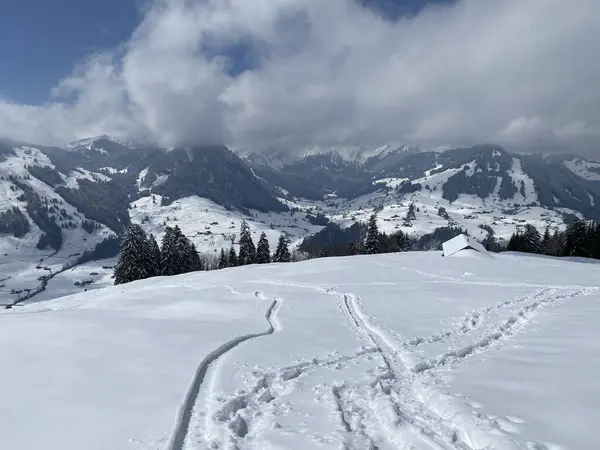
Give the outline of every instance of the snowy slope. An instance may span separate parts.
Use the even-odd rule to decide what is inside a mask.
[[[4,382],[0,384],[0,448],[91,449],[370,449],[593,449],[600,444],[594,425],[600,420],[600,395],[596,381],[600,360],[591,356],[598,352],[600,312],[599,264],[503,253],[486,259],[468,251],[446,259],[436,252],[317,259],[301,263],[246,267],[142,281],[35,304],[0,313],[0,365]]]
[[[596,181],[600,181],[600,163],[588,161],[578,158],[573,158],[573,159],[564,161],[564,165],[571,171],[579,176],[588,180]]]
[[[58,254],[50,249],[38,250],[36,246],[42,232],[31,218],[26,208],[26,202],[19,199],[23,192],[9,180],[10,176],[19,177],[19,182],[29,186],[42,198],[46,198],[50,202],[55,201],[58,207],[65,210],[67,218],[55,213],[55,222],[60,226],[70,221],[79,226],[86,217],[74,207],[66,202],[52,187],[30,175],[26,168],[27,165],[48,166],[54,168],[47,156],[35,148],[25,146],[16,148],[13,155],[8,155],[4,161],[0,161],[0,213],[17,206],[29,221],[30,231],[21,238],[16,238],[11,235],[0,235],[0,280],[0,305],[9,304],[26,294],[27,290],[34,289],[41,284],[40,277],[60,271],[64,264],[72,262],[83,252],[90,249],[107,237],[115,234],[106,227],[101,225],[91,235],[80,227],[73,229],[68,228],[62,229],[63,244]],[[67,177],[63,176],[66,185],[76,184],[76,178],[104,177],[82,169],[81,171],[73,172]]]
[[[243,219],[248,222],[254,243],[257,243],[261,233],[265,232],[269,241],[271,251],[274,252],[277,242],[281,233],[287,233],[293,245],[299,244],[303,238],[319,231],[322,227],[310,224],[306,219],[306,214],[290,212],[284,213],[263,213],[253,210],[250,217],[238,211],[230,211],[209,200],[195,196],[180,199],[167,206],[161,206],[161,196],[155,195],[150,197],[144,197],[132,203],[132,207],[129,211],[132,222],[140,224],[147,233],[153,233],[160,240],[164,236],[165,225],[173,227],[177,224],[186,236],[190,238],[201,252],[216,252],[223,248],[227,250],[233,244],[237,251],[240,226]]]

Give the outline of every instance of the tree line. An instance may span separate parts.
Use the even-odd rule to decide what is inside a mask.
[[[126,229],[120,244],[119,260],[114,271],[115,285],[156,276],[168,276],[202,270],[221,269],[252,264],[264,264],[274,262],[290,262],[293,258],[289,248],[290,242],[286,234],[281,234],[275,251],[272,255],[266,233],[262,232],[256,246],[246,220],[241,223],[238,252],[232,244],[229,249],[221,248],[218,258],[212,263],[202,257],[192,242],[182,232],[178,225],[172,228],[167,226],[160,247],[153,235],[147,235],[139,225],[131,225]],[[375,213],[366,224],[357,223],[343,230],[333,224],[329,224],[317,234],[304,240],[299,248],[310,257],[345,256],[363,254],[373,254],[420,250],[440,250],[442,242],[464,232],[460,227],[440,227],[430,234],[413,239],[400,230],[389,235],[379,231]],[[579,220],[562,232],[555,230],[552,234],[548,227],[542,235],[531,223],[513,234],[505,249],[490,236],[484,244],[490,251],[513,251],[542,254],[553,256],[578,256],[600,259],[600,222],[587,222]]]
[[[378,230],[376,214],[372,214],[366,224],[357,222],[349,227],[343,229],[334,223],[329,223],[319,232],[304,239],[299,248],[313,258],[332,256],[345,256],[365,254],[392,253],[410,251],[418,251],[441,250],[442,243],[466,231],[457,226],[451,226],[439,227],[432,232],[418,237],[412,237],[401,230],[397,230],[389,234]],[[492,236],[482,242],[489,250],[496,251],[498,246]]]
[[[515,251],[529,253],[542,254],[550,256],[573,256],[600,259],[600,222],[578,220],[567,227],[565,231],[554,230],[553,234],[547,227],[543,235],[531,224],[527,224],[522,231],[519,230],[511,236],[506,249],[508,251]]]
[[[179,226],[165,228],[165,234],[159,246],[153,234],[147,235],[140,225],[135,224],[127,227],[121,240],[119,254],[119,258],[114,270],[114,284],[121,284],[157,276],[169,276],[203,270],[209,270],[213,268],[206,264],[195,246],[188,237],[184,235]],[[220,269],[251,264],[263,264],[273,262],[289,262],[293,259],[289,249],[289,239],[285,234],[281,234],[275,253],[271,255],[268,240],[265,233],[261,234],[257,245],[254,244],[247,221],[243,220],[241,224],[238,253],[232,245],[227,252],[222,247],[216,268]]]

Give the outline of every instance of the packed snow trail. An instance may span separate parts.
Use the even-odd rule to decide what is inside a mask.
[[[264,336],[270,335],[280,328],[279,322],[277,320],[277,313],[280,303],[276,298],[268,308],[265,317],[268,323],[268,328],[265,332],[244,335],[233,339],[224,344],[206,356],[200,363],[197,368],[190,386],[178,413],[176,424],[170,440],[167,446],[167,450],[183,450],[186,437],[188,434],[193,410],[203,382],[210,366],[217,362],[221,357],[234,348],[246,341]]]

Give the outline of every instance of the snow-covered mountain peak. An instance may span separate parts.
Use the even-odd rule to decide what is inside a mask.
[[[103,147],[103,144],[109,143],[110,144],[116,144],[123,147],[131,149],[139,148],[154,143],[138,140],[126,139],[112,135],[103,134],[94,137],[86,138],[74,141],[66,145],[64,149],[83,151],[88,150],[99,149]]]
[[[316,146],[308,149],[301,154],[302,158],[320,155],[329,156],[334,161],[341,161],[352,164],[361,165],[373,158],[382,159],[392,155],[399,154],[404,152],[409,153],[420,152],[418,146],[408,145],[387,144],[379,147],[356,146],[334,147],[326,147]]]

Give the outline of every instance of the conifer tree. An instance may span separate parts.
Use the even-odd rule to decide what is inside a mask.
[[[555,230],[546,247],[546,254],[553,256],[560,256],[563,254],[564,240],[565,237],[563,233],[559,233],[559,231]]]
[[[563,256],[574,256],[589,257],[590,255],[588,241],[588,228],[585,222],[580,219],[567,228],[566,233],[566,237],[563,252]]]
[[[243,220],[241,226],[240,232],[239,247],[238,264],[241,265],[253,264],[256,259],[256,248],[252,239],[249,226],[245,220]]]
[[[589,240],[590,252],[590,256],[596,259],[600,259],[600,223],[591,223],[589,233],[590,237]]]
[[[370,216],[368,225],[367,234],[365,242],[365,254],[376,254],[381,252],[380,239],[379,233],[376,220],[376,215],[374,214]]]
[[[185,236],[177,224],[173,229],[173,237],[175,244],[176,256],[174,265],[176,268],[177,273],[186,273],[199,270],[202,270],[202,263],[198,252],[195,246],[190,239]]]
[[[278,243],[275,254],[273,258],[273,262],[291,262],[291,255],[288,247],[289,241],[285,234],[281,234]]]
[[[230,267],[234,267],[238,266],[238,259],[235,248],[234,249],[233,244],[230,248],[228,256],[228,266]]]
[[[398,230],[394,235],[396,240],[397,249],[401,252],[408,251],[410,246],[410,243],[408,235],[403,232],[402,230]]]
[[[123,236],[120,247],[119,259],[114,271],[115,284],[121,284],[150,277],[154,275],[154,267],[151,261],[151,254],[149,242],[142,228],[138,225],[131,225],[126,230]]]
[[[150,260],[152,265],[153,271],[153,276],[160,275],[160,266],[161,256],[160,249],[154,235],[150,234],[148,238],[148,242],[150,255]]]
[[[522,235],[522,247],[520,251],[531,253],[541,253],[541,237],[539,232],[532,224],[527,224]]]
[[[188,243],[189,247],[189,254],[191,271],[199,271],[204,270],[204,266],[201,258],[196,246],[187,238]]]
[[[173,228],[167,226],[162,240],[161,257],[161,275],[168,276],[176,275],[183,272],[180,271],[180,262],[177,245],[177,238]]]
[[[262,232],[259,239],[256,252],[256,263],[261,264],[270,263],[271,261],[269,243],[265,232]]]
[[[546,228],[543,235],[541,243],[542,251],[544,254],[545,252],[545,250],[548,245],[551,238],[549,227],[546,227]]]
[[[227,256],[223,248],[221,248],[218,261],[218,269],[223,269],[228,267],[229,265],[229,261]]]
[[[507,245],[507,251],[512,251],[517,252],[522,251],[523,245],[523,241],[522,234],[518,231],[512,235]]]

